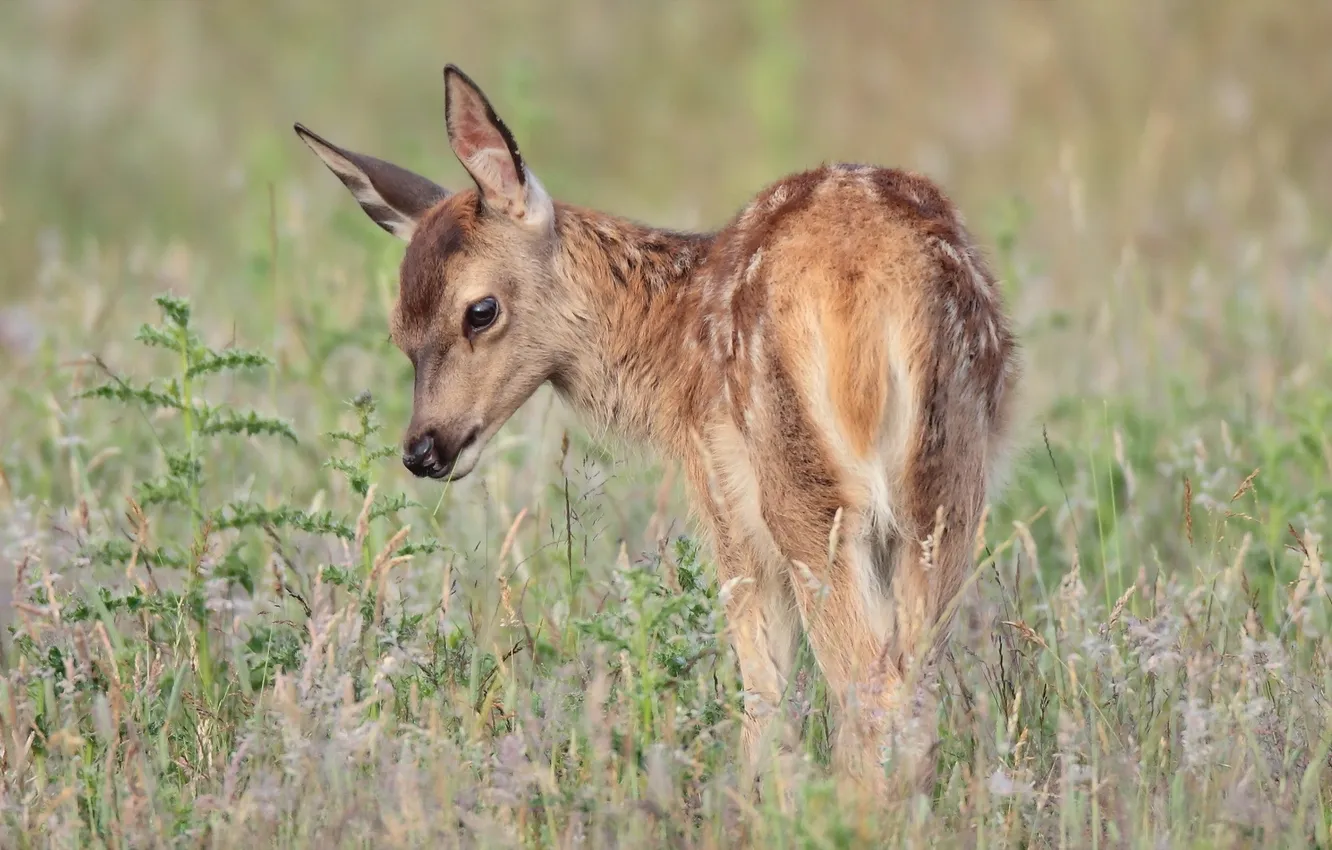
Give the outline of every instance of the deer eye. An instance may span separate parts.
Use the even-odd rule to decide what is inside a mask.
[[[470,305],[466,310],[465,319],[468,331],[483,331],[493,324],[499,313],[499,306],[497,300],[493,297],[487,296]]]

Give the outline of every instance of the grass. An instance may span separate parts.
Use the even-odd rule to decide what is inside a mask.
[[[1332,847],[1332,699],[1326,545],[1332,489],[1332,248],[1328,12],[1321,4],[1049,4],[677,3],[666,6],[501,2],[463,7],[409,0],[374,9],[349,2],[117,4],[14,1],[0,13],[0,466],[0,846],[476,846]],[[865,806],[829,781],[827,699],[806,651],[788,707],[804,738],[775,774],[783,795],[755,803],[740,792],[736,761],[740,688],[708,555],[692,534],[676,469],[602,448],[543,390],[505,428],[472,478],[443,488],[409,478],[391,451],[410,412],[410,366],[386,341],[400,245],[376,230],[289,132],[292,121],[452,183],[464,179],[444,147],[440,67],[455,60],[486,88],[555,195],[675,226],[713,226],[779,173],[829,158],[907,165],[937,176],[963,206],[1001,275],[1026,349],[1029,405],[1013,480],[993,505],[942,686],[940,777],[931,797]]]

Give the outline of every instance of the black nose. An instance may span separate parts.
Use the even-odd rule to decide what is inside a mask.
[[[463,435],[460,443],[451,434],[456,433],[456,429],[431,429],[421,436],[407,441],[404,447],[403,462],[407,469],[415,476],[442,479],[450,475],[459,455],[474,443],[480,430],[475,427]]]
[[[426,475],[428,468],[434,460],[434,451],[435,445],[433,435],[427,434],[412,442],[407,446],[403,456],[404,466],[415,475],[419,477]]]

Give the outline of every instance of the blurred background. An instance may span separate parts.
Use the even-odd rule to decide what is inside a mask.
[[[374,386],[393,441],[408,413],[409,365],[385,340],[401,244],[374,227],[290,130],[297,119],[341,145],[396,161],[451,186],[466,180],[443,135],[441,68],[455,61],[482,85],[516,135],[530,164],[557,197],[674,227],[717,228],[769,180],[822,161],[847,160],[915,168],[940,181],[959,204],[1002,278],[1025,349],[1031,421],[1021,437],[1044,458],[1043,435],[1072,459],[1123,452],[1122,429],[1150,475],[1190,453],[1195,432],[1244,427],[1294,428],[1309,457],[1287,463],[1292,480],[1325,486],[1332,463],[1318,390],[1332,375],[1326,329],[1332,316],[1332,49],[1332,3],[1272,2],[855,2],[851,0],[639,3],[398,0],[392,4],[323,0],[101,0],[6,0],[0,13],[0,362],[9,408],[0,427],[8,477],[55,498],[70,491],[51,475],[74,431],[96,452],[98,414],[66,403],[93,353],[116,369],[136,369],[132,329],[156,315],[148,296],[166,289],[191,298],[213,344],[240,342],[274,354],[280,372],[257,396],[309,434],[333,427],[351,394]],[[558,432],[533,430],[551,413],[544,394],[515,425],[509,443],[558,452]],[[1317,488],[1300,505],[1320,504]]]
[[[449,184],[465,180],[443,136],[441,68],[455,61],[479,81],[518,136],[528,159],[556,196],[679,227],[717,227],[769,179],[826,160],[862,161],[916,168],[945,183],[992,254],[1007,245],[1005,276],[1029,346],[1033,389],[1041,396],[1155,388],[1162,369],[1185,370],[1201,389],[1242,376],[1261,395],[1297,363],[1328,315],[1331,286],[1314,286],[1305,268],[1322,262],[1332,189],[1332,5],[1314,2],[1069,2],[941,0],[933,3],[769,0],[649,3],[425,2],[126,0],[7,0],[0,14],[0,290],[6,352],[28,347],[35,332],[17,306],[40,301],[54,258],[78,263],[95,254],[96,284],[108,298],[157,285],[133,270],[135,254],[166,258],[181,287],[205,287],[252,337],[336,267],[367,289],[366,262],[381,273],[400,246],[364,223],[340,186],[296,140],[289,127],[298,119],[341,144],[395,160]],[[1231,311],[1244,321],[1234,345],[1217,345],[1215,323]],[[278,269],[254,278],[278,241]]]

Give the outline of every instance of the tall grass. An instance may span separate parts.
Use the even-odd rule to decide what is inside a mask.
[[[1332,315],[1330,57],[1321,36],[1332,22],[1323,4],[701,3],[660,5],[402,2],[375,8],[347,2],[112,4],[18,0],[0,11],[0,617],[0,846],[710,846],[1208,847],[1332,845],[1326,533],[1332,485]],[[709,558],[690,526],[676,469],[600,446],[543,390],[503,430],[472,478],[444,487],[411,480],[394,458],[410,405],[411,367],[386,341],[399,244],[375,230],[288,130],[299,119],[339,142],[458,183],[443,137],[440,67],[456,60],[485,86],[554,194],[675,226],[717,225],[768,178],[829,158],[920,167],[946,184],[987,246],[1018,318],[1029,378],[1023,448],[1007,491],[992,505],[941,686],[939,780],[928,799],[860,801],[829,779],[830,706],[806,649],[786,708],[802,735],[773,760],[772,794],[750,798],[735,764],[742,694]]]

